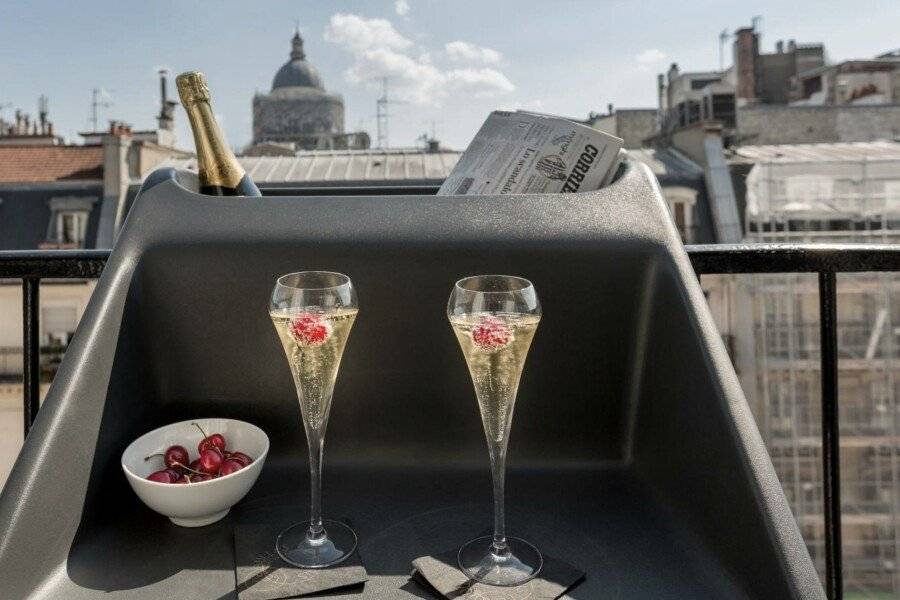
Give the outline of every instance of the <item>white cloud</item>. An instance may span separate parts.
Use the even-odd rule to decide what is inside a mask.
[[[370,19],[356,15],[339,13],[332,16],[324,34],[325,39],[341,47],[352,55],[353,63],[344,73],[345,79],[352,84],[376,87],[380,78],[386,77],[390,79],[392,95],[421,105],[437,105],[453,94],[463,94],[479,98],[492,97],[516,90],[514,84],[500,71],[490,67],[472,68],[444,68],[433,61],[433,55],[424,48],[413,54],[413,43],[397,31],[388,20],[375,18]]]
[[[445,44],[445,51],[450,60],[460,62],[464,61],[481,62],[487,64],[496,64],[502,61],[502,55],[497,51],[491,48],[479,46],[462,41],[455,41]]]
[[[644,71],[650,70],[654,66],[668,58],[666,54],[656,48],[651,48],[643,51],[635,57],[635,58],[638,63],[638,69]]]
[[[367,19],[358,15],[338,13],[332,16],[329,24],[324,31],[324,39],[343,47],[352,53],[357,53],[376,48],[380,49],[403,50],[412,46],[413,42],[401,35],[388,20],[379,18]]]
[[[446,72],[446,80],[452,86],[457,88],[461,91],[472,93],[475,97],[491,97],[499,94],[513,92],[516,88],[509,79],[502,73],[494,69],[488,68],[468,69],[455,69]]]
[[[397,15],[402,16],[406,16],[410,10],[410,6],[407,0],[396,0],[394,4],[395,11]]]

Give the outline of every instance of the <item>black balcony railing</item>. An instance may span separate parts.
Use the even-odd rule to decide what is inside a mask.
[[[844,272],[900,271],[900,245],[807,244],[803,245],[762,244],[758,245],[714,245],[689,247],[688,252],[697,275],[732,273],[819,273],[821,391],[823,492],[825,535],[826,592],[832,600],[843,598],[841,528],[840,461],[838,403],[837,293],[836,273]]]
[[[817,273],[819,277],[820,318],[819,329],[819,357],[821,365],[821,404],[822,428],[823,494],[825,529],[824,550],[826,570],[826,591],[832,600],[842,597],[841,503],[840,499],[838,401],[838,358],[836,274],[844,272],[900,272],[900,245],[804,244],[753,244],[749,245],[704,245],[686,246],[696,275],[752,273]],[[23,342],[24,424],[26,435],[39,409],[40,356],[39,337],[39,289],[41,279],[94,279],[100,276],[110,252],[105,250],[58,251],[0,251],[0,279],[21,279],[23,287]]]
[[[23,360],[22,371],[24,392],[23,399],[24,429],[27,434],[37,414],[40,398],[39,298],[41,279],[98,279],[109,255],[109,250],[58,250],[54,251],[0,251],[0,279],[22,279],[23,327]]]

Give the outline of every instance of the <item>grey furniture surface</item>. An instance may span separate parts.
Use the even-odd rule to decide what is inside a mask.
[[[266,523],[306,517],[308,482],[306,446],[291,376],[266,311],[275,276],[303,269],[337,270],[353,277],[362,307],[338,377],[326,446],[324,503],[326,516],[352,520],[371,579],[363,588],[334,597],[390,599],[430,597],[408,581],[411,559],[457,546],[491,525],[489,465],[471,383],[444,312],[453,281],[473,273],[519,274],[534,281],[545,311],[524,373],[511,438],[507,484],[509,531],[587,572],[586,580],[569,594],[580,600],[611,598],[824,598],[823,591],[653,176],[645,167],[629,163],[615,184],[596,192],[550,196],[446,197],[421,196],[212,198],[194,194],[175,171],[157,171],[145,183],[0,500],[0,593],[9,598],[234,598],[232,527],[237,521]],[[221,522],[199,529],[181,529],[142,505],[125,481],[118,462],[123,449],[141,433],[176,420],[213,416],[245,419],[263,428],[272,440],[269,458],[255,489]]]

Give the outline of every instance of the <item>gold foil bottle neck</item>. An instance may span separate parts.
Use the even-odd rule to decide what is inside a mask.
[[[199,102],[210,102],[210,94],[206,79],[203,73],[198,71],[188,71],[177,76],[176,81],[176,85],[183,105],[187,105]]]
[[[197,70],[180,74],[176,79],[176,85],[193,132],[201,189],[205,187],[223,188],[233,190],[237,187],[244,176],[245,172],[229,147],[217,122],[211,106],[209,89],[204,75]]]

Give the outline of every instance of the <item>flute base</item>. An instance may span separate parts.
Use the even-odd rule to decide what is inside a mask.
[[[345,524],[332,520],[323,520],[325,535],[317,539],[311,539],[309,533],[310,521],[300,522],[289,527],[280,533],[276,541],[276,550],[279,556],[287,563],[300,568],[324,568],[343,562],[355,551],[358,541],[355,532]]]
[[[463,573],[470,579],[489,585],[509,587],[523,584],[536,576],[543,566],[543,557],[533,545],[519,538],[506,538],[507,547],[505,552],[496,552],[493,546],[493,536],[484,536],[473,540],[462,546],[458,553],[458,564]]]

